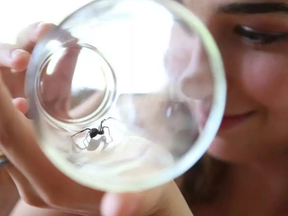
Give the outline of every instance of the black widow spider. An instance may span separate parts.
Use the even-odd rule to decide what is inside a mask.
[[[88,141],[88,146],[85,142],[90,136],[90,139],[92,139],[96,137],[97,135],[101,135],[101,138],[100,137],[99,142],[103,141],[106,147],[106,145],[108,145],[107,141],[105,136],[103,136],[105,133],[104,129],[106,128],[108,131],[108,133],[112,140],[111,134],[110,136],[110,131],[109,127],[103,125],[104,122],[110,119],[115,119],[112,117],[108,117],[110,118],[103,119],[98,127],[98,129],[96,128],[86,128],[78,132],[71,136],[72,140],[74,143],[79,149],[84,150],[88,148],[89,147],[89,143]],[[78,145],[74,142],[73,137],[88,130],[88,133],[86,135],[84,141],[83,139],[83,143],[85,147],[83,148]]]

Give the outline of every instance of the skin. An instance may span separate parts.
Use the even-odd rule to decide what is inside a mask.
[[[286,74],[286,53],[288,46],[285,40],[267,45],[260,45],[250,42],[244,42],[245,37],[237,35],[232,32],[234,27],[239,24],[258,30],[265,32],[287,32],[286,16],[278,14],[248,15],[241,15],[218,13],[213,13],[219,6],[235,2],[239,3],[248,1],[214,0],[216,1],[206,1],[202,4],[193,5],[190,1],[185,1],[186,6],[194,11],[201,11],[203,19],[209,27],[220,49],[224,61],[227,80],[228,84],[227,101],[225,116],[238,115],[254,112],[246,121],[234,127],[227,130],[220,130],[210,149],[209,153],[215,157],[230,162],[251,163],[269,160],[273,157],[281,156],[283,152],[286,156],[288,135],[285,128],[287,126],[288,114],[287,108],[288,104],[288,98],[286,94],[288,78]],[[254,3],[264,1],[252,1]]]
[[[193,210],[195,215],[246,215],[249,208],[249,215],[281,215],[287,214],[287,199],[284,195],[288,188],[287,180],[288,176],[287,170],[288,158],[288,134],[286,129],[288,125],[288,99],[287,92],[288,88],[287,61],[288,39],[264,45],[260,45],[246,40],[244,36],[240,36],[233,33],[233,28],[237,25],[243,25],[264,32],[288,32],[287,15],[271,13],[271,14],[246,15],[217,13],[217,9],[221,6],[233,3],[253,2],[241,0],[217,0],[197,1],[183,0],[183,4],[197,14],[209,28],[217,43],[223,57],[228,86],[226,110],[223,122],[228,120],[231,115],[240,116],[245,114],[245,119],[232,126],[220,129],[207,154],[231,165],[226,177],[223,181],[220,195],[214,204],[206,205],[197,205]],[[288,3],[288,1],[266,1],[256,0],[252,3],[275,2]],[[251,116],[246,114],[252,112]]]
[[[28,104],[24,97],[24,80],[26,67],[30,58],[30,54],[35,44],[53,24],[43,24],[36,23],[24,29],[19,35],[16,45],[1,44],[0,55],[0,66],[1,70],[0,85],[0,149],[7,157],[11,163],[5,167],[7,172],[2,171],[5,175],[9,174],[15,184],[13,185],[11,181],[2,182],[1,187],[11,190],[6,192],[11,198],[5,200],[4,206],[10,206],[16,202],[19,194],[21,199],[11,215],[33,216],[34,215],[84,215],[103,215],[108,216],[125,215],[166,215],[166,212],[172,212],[178,215],[188,216],[192,215],[190,210],[179,190],[175,182],[171,182],[157,188],[139,193],[125,194],[106,193],[102,191],[93,190],[78,184],[70,179],[53,166],[40,149],[37,140],[34,129],[30,121],[24,115],[28,109]],[[59,95],[52,91],[51,94],[48,94],[44,97],[52,100]],[[12,52],[21,49],[21,54],[13,58]],[[65,103],[65,99],[69,99],[69,95],[61,94],[61,97]],[[47,181],[51,176],[58,181]],[[17,186],[18,191],[17,195],[13,186]],[[67,76],[71,71],[65,69]],[[74,54],[71,58],[73,65]],[[54,81],[49,80],[48,85]],[[63,93],[60,88],[56,90]],[[56,77],[59,82],[60,77]],[[37,160],[37,166],[34,165]],[[68,77],[64,77],[66,81]]]
[[[232,126],[221,128],[208,151],[209,155],[230,165],[226,176],[221,187],[221,193],[213,203],[192,205],[194,214],[202,216],[219,215],[253,215],[257,216],[280,215],[286,215],[288,211],[286,207],[288,201],[285,195],[288,191],[287,155],[288,141],[288,98],[287,93],[288,89],[287,60],[288,40],[284,39],[275,43],[260,45],[232,32],[236,25],[243,25],[264,32],[284,32],[288,33],[287,16],[278,14],[247,15],[218,13],[217,10],[220,6],[233,3],[253,2],[245,0],[211,0],[199,1],[183,0],[183,4],[200,17],[210,30],[218,45],[223,58],[228,85],[227,100],[224,121],[233,122]],[[25,170],[24,176],[32,180],[41,199],[46,196],[49,188],[43,185],[39,173],[19,164],[24,161],[23,156],[13,147],[3,144],[3,148],[7,149],[5,153],[18,169]],[[170,195],[177,190],[173,184],[166,187],[168,193],[161,190],[159,197],[166,197],[170,205],[167,210],[172,215],[189,215],[185,202],[178,191],[176,198]],[[9,104],[10,98],[0,90],[0,104]],[[64,184],[69,182],[69,188],[81,188],[70,182],[58,173],[56,173]],[[13,174],[13,169],[9,170],[16,183],[24,188],[28,187]],[[150,209],[155,209],[151,203],[139,208]],[[182,52],[183,58],[188,64],[191,59],[187,58],[187,53]],[[205,112],[199,104],[199,115],[205,117]],[[145,200],[149,197],[146,193],[138,200]],[[70,205],[58,205],[59,207],[72,209]],[[264,2],[282,2],[288,4],[288,0],[276,1],[271,1]],[[56,172],[45,161],[46,166],[50,168],[50,172]],[[263,3],[263,0],[254,0],[253,3]],[[235,117],[244,117],[235,123]],[[13,133],[13,130],[4,129],[4,132]],[[11,108],[6,108],[0,105],[0,110]],[[170,203],[178,203],[178,208]],[[109,201],[109,195],[103,200]],[[10,140],[10,143],[17,142],[17,140]],[[116,195],[120,200],[125,198]],[[161,209],[161,203],[156,209]],[[65,190],[64,194],[71,195]],[[74,203],[81,200],[72,200]],[[36,204],[30,201],[31,206]],[[189,81],[184,84],[189,86]],[[26,130],[26,134],[32,133]],[[16,155],[21,159],[15,159]],[[180,213],[179,209],[185,211]],[[192,97],[190,93],[186,95]],[[92,194],[90,190],[87,194]],[[185,208],[180,208],[181,204]]]

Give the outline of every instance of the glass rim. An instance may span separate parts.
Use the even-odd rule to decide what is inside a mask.
[[[189,169],[203,156],[208,149],[217,133],[219,127],[224,113],[226,101],[226,90],[227,90],[225,73],[222,58],[219,50],[214,39],[202,21],[190,11],[179,3],[172,0],[143,0],[157,3],[162,6],[172,14],[185,21],[185,24],[199,35],[209,59],[211,71],[214,81],[213,101],[209,116],[203,131],[194,144],[185,154],[172,165],[159,171],[154,175],[144,177],[140,179],[133,179],[127,178],[117,179],[117,185],[114,178],[111,183],[108,176],[101,177],[101,173],[93,175],[87,175],[76,168],[64,159],[58,151],[54,147],[46,145],[41,146],[44,153],[57,168],[69,177],[75,181],[86,186],[99,190],[119,192],[139,191],[155,187],[166,183],[172,180],[186,172]],[[60,27],[73,17],[76,14],[86,8],[103,0],[95,0],[79,8],[64,19],[59,25]],[[125,0],[105,0],[105,2],[111,2],[112,5]],[[29,87],[28,92],[34,98],[34,92],[30,91],[34,88]],[[33,107],[32,111],[37,115],[38,113],[36,107]],[[36,128],[41,127],[39,122],[35,122]],[[27,76],[33,76],[32,71],[30,75],[27,72]],[[144,1],[142,0],[133,0],[136,1]],[[31,78],[34,82],[34,77]],[[31,67],[33,68],[33,63]]]

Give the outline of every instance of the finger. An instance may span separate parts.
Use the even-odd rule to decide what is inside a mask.
[[[173,180],[171,182],[155,188],[138,193],[122,194],[109,193],[105,194],[102,200],[101,205],[101,214],[104,216],[123,216],[146,215],[174,215],[189,216],[193,216],[179,189]]]
[[[44,179],[48,180],[50,175],[57,175],[59,172],[48,160],[43,153],[37,143],[37,139],[33,129],[30,124],[29,120],[28,120],[22,115],[20,115],[19,111],[13,105],[11,98],[7,89],[1,78],[0,78],[0,146],[2,151],[16,168],[22,172],[25,177],[29,176],[33,180],[35,184],[37,183],[44,188],[50,185]],[[34,165],[37,160],[37,166]],[[54,184],[53,182],[50,184]]]
[[[119,194],[111,193],[106,193],[103,198],[101,204],[101,213],[105,216],[124,216],[145,215],[153,215],[154,211],[158,208],[163,199],[166,195],[167,188],[169,188],[171,183],[169,183],[156,188],[136,193]]]
[[[2,44],[0,46],[0,67],[7,67],[11,68],[16,71],[22,71],[26,69],[29,61],[30,60],[30,56],[29,51],[30,53],[33,49],[36,43],[44,36],[53,25],[54,24],[44,23],[35,23],[22,30],[18,35],[16,45]]]
[[[24,89],[25,82],[24,82],[26,74],[21,72],[19,73],[11,73],[11,71],[10,70],[6,68],[2,70],[0,69],[0,73],[5,84],[8,88],[13,98],[22,97],[26,97]]]
[[[43,76],[42,81],[42,88],[41,97],[43,101],[49,112],[56,116],[64,118],[70,118],[69,113],[70,108],[71,90],[73,77],[75,70],[77,64],[78,56],[82,48],[76,44],[77,40],[70,43],[70,47],[63,52],[61,58],[57,59],[58,61],[52,69],[50,69],[54,71],[48,76]]]
[[[27,113],[29,106],[28,108],[28,104],[27,99],[23,98],[14,98],[16,99],[12,99],[14,100],[12,101],[14,105],[19,111],[25,115]]]
[[[36,208],[30,205],[28,205],[24,202],[21,199],[17,204],[13,210],[13,212],[8,216],[20,216],[18,215],[25,216],[76,216],[78,215],[63,212],[58,210],[46,209],[40,208]],[[22,213],[25,212],[25,214]]]
[[[18,170],[20,170],[22,175],[28,180],[42,200],[50,206],[68,206],[67,210],[75,208],[75,212],[82,210],[84,211],[88,208],[94,212],[100,207],[94,203],[101,198],[103,193],[87,188],[70,179],[54,166],[41,149],[37,142],[38,140],[32,126],[25,116],[21,115],[19,111],[14,107],[7,89],[1,78],[0,79],[0,149],[14,166]],[[49,181],[52,175],[58,181]],[[91,200],[92,203],[83,203],[82,200]]]
[[[56,26],[54,24],[50,23],[40,22],[36,22],[38,23],[34,23],[21,30],[18,35],[16,41],[17,46],[21,47],[29,52],[31,52],[33,49],[35,45],[49,30],[52,26]]]
[[[137,194],[121,194],[123,195],[111,193],[108,193],[104,195],[104,196],[101,203],[101,214],[104,216],[133,216],[139,207],[141,203],[141,195]],[[143,215],[139,212],[138,213],[139,215]]]
[[[27,66],[30,59],[30,54],[26,51],[25,51],[14,45],[4,44],[0,44],[0,67],[7,67],[12,69],[16,71],[21,71],[25,70]]]
[[[40,208],[48,207],[39,196],[33,188],[29,182],[12,164],[8,164],[5,168],[13,180],[18,190],[20,197],[28,204],[37,207],[42,207]]]
[[[84,101],[80,101],[82,102],[70,110],[69,111],[69,116],[74,119],[78,119],[87,116],[95,111],[100,105],[103,100],[104,96],[104,92],[96,92],[86,100]]]
[[[6,166],[7,171],[13,180],[18,190],[19,194],[21,197],[27,204],[39,207],[47,207],[45,203],[44,203],[33,189],[31,185],[25,177],[24,177],[11,163]],[[12,100],[12,101],[14,105],[20,112],[24,114],[27,112],[28,108],[28,104],[26,99],[24,98],[17,98]]]
[[[12,101],[14,105],[19,111],[25,115],[27,113],[28,107],[28,103],[26,99],[24,98],[16,98],[12,100]],[[3,157],[4,156],[2,152],[0,150],[0,157]]]

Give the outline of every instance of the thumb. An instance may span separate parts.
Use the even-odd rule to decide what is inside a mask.
[[[26,99],[24,98],[16,98],[12,100],[12,101],[14,105],[19,111],[25,115],[27,113],[28,109],[28,103]]]
[[[130,193],[122,194],[110,193],[106,193],[103,198],[101,204],[100,209],[103,216],[133,216],[137,215],[138,216],[153,215],[157,212],[162,210],[162,206],[166,206],[168,196],[168,192],[174,183],[170,183],[160,187],[154,188],[150,190],[144,191],[137,193]]]
[[[103,198],[101,204],[101,212],[103,216],[133,216],[135,212],[139,209],[141,201],[141,196],[138,195],[140,194],[124,194],[106,193]]]

